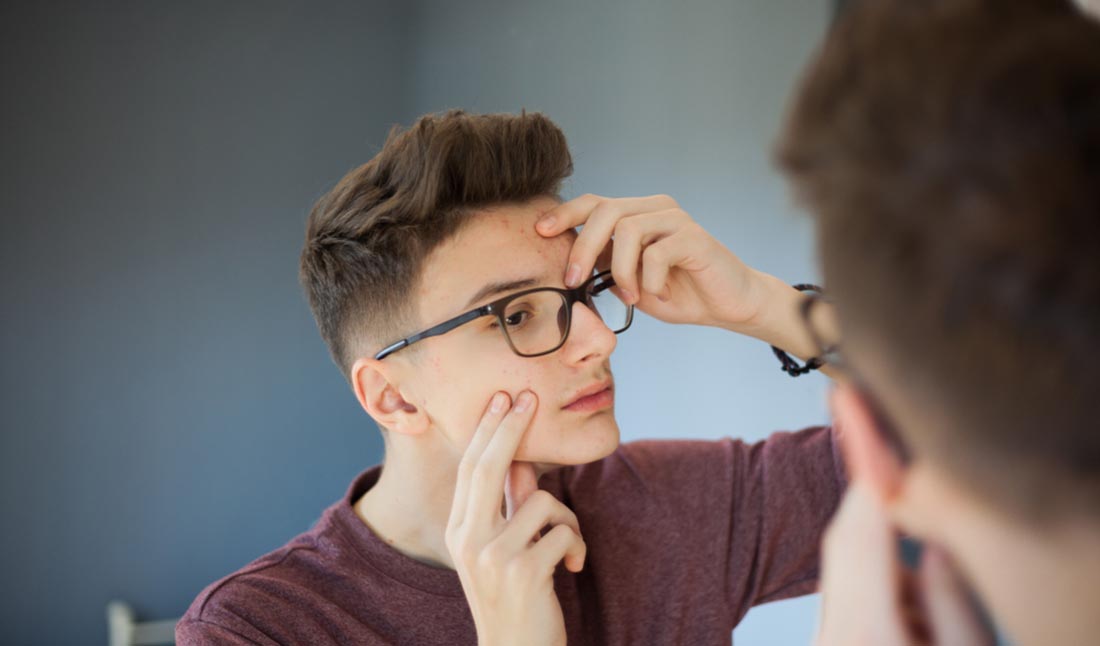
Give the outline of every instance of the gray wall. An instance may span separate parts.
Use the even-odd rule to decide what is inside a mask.
[[[395,3],[336,3],[322,12],[303,3],[108,3],[4,5],[0,18],[4,132],[0,292],[3,305],[0,462],[0,506],[4,523],[0,630],[6,643],[105,643],[104,604],[112,597],[128,598],[145,617],[180,615],[201,587],[308,527],[363,466],[380,459],[381,442],[330,363],[296,281],[296,266],[307,208],[334,180],[381,145],[388,125],[409,115],[406,67],[401,56],[409,15]]]
[[[574,147],[577,172],[566,193],[670,194],[751,264],[793,281],[814,276],[809,223],[797,217],[769,160],[769,148],[795,74],[826,23],[826,1],[629,3],[441,2],[412,3],[169,3],[4,4],[0,11],[3,152],[0,158],[0,304],[0,511],[2,515],[0,633],[3,643],[102,643],[106,600],[124,597],[148,618],[180,615],[201,587],[307,528],[359,470],[380,459],[380,441],[330,363],[296,283],[296,263],[307,209],[327,186],[378,149],[390,124],[443,108],[544,111],[562,126]],[[616,364],[624,438],[734,434],[751,438],[824,420],[821,378],[788,379],[762,344],[712,330],[671,328],[643,317],[621,342]],[[740,644],[809,643],[815,601],[777,603],[754,611],[736,633]]]

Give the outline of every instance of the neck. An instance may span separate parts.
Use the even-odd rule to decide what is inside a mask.
[[[354,504],[355,512],[371,531],[399,552],[417,561],[437,567],[456,569],[445,543],[445,534],[453,502],[458,466],[462,456],[455,452],[450,442],[436,443],[424,436],[416,438],[398,438],[391,444],[391,438],[386,435],[386,459],[378,482]],[[530,493],[528,487],[535,488],[541,475],[556,468],[553,463],[525,463],[529,477],[511,479],[510,497],[513,501]],[[510,514],[501,500],[501,516]]]
[[[433,566],[454,569],[453,562],[445,545],[444,536],[453,500],[458,461],[450,457],[436,456],[434,460],[419,459],[405,451],[391,451],[387,441],[386,459],[379,481],[355,503],[356,514],[374,533],[399,552],[413,559]],[[431,469],[425,469],[424,464],[432,464]]]

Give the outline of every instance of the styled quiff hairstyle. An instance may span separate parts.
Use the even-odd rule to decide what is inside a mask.
[[[351,171],[313,207],[308,219],[305,243],[300,260],[300,278],[321,333],[336,363],[348,379],[353,362],[364,352],[372,352],[408,333],[417,316],[416,290],[426,256],[458,231],[477,210],[500,204],[525,202],[541,196],[557,197],[562,181],[572,173],[572,160],[563,132],[545,116],[537,113],[473,115],[458,110],[422,117],[408,130],[393,129],[381,151],[367,163]]]
[[[838,310],[847,345],[871,349],[892,383],[893,401],[927,414],[927,420],[898,420],[901,434],[919,454],[932,457],[986,499],[1034,520],[1054,511],[1086,511],[1100,518],[1100,255],[1100,26],[1067,1],[1029,0],[880,0],[854,4],[837,22],[798,89],[777,154],[799,197],[815,215],[826,284]]]

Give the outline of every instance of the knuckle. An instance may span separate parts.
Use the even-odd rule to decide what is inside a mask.
[[[624,217],[617,222],[614,229],[614,235],[616,240],[627,239],[632,239],[640,237],[640,225],[636,218]]]
[[[605,220],[609,219],[613,220],[618,218],[620,210],[614,202],[601,198],[592,212],[591,219],[596,220]]]
[[[643,252],[643,260],[650,263],[659,262],[665,258],[665,253],[660,243],[656,243],[648,246]]]
[[[462,544],[452,555],[468,569],[473,569],[478,565],[479,553],[474,547],[468,544]]]
[[[531,504],[537,509],[541,511],[548,511],[557,501],[552,494],[542,489],[538,489],[529,496],[525,504]]]
[[[567,525],[559,524],[554,526],[545,534],[541,540],[547,540],[557,544],[563,542],[573,534],[572,530]]]
[[[495,568],[504,560],[505,555],[500,545],[494,543],[489,545],[482,549],[480,556],[483,566]]]
[[[499,568],[500,560],[500,556],[499,549],[491,546],[488,546],[473,555],[472,561],[476,566],[479,571],[490,574],[497,572]]]
[[[543,503],[556,501],[555,497],[547,491],[543,489],[537,489],[531,493],[531,499],[537,500]]]
[[[450,553],[455,556],[462,555],[466,550],[468,543],[466,533],[462,527],[458,527],[448,530],[445,534],[445,542]]]
[[[502,573],[506,581],[513,585],[520,585],[530,581],[532,577],[532,567],[527,559],[518,558],[509,562]]]

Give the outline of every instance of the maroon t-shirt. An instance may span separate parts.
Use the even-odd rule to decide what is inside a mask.
[[[778,433],[752,446],[729,438],[716,441],[639,441],[621,445],[612,455],[595,463],[558,469],[543,476],[539,484],[575,511],[588,549],[584,571],[574,575],[559,565],[554,584],[563,610],[569,644],[730,644],[732,630],[752,605],[815,591],[820,537],[841,496],[845,478],[829,428],[814,428],[795,433]],[[475,628],[456,573],[407,558],[375,535],[356,515],[352,505],[379,479],[380,465],[359,475],[344,498],[327,509],[312,529],[202,591],[176,627],[179,644],[477,644]]]

